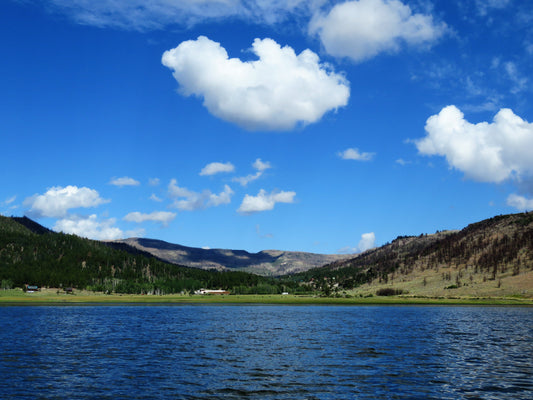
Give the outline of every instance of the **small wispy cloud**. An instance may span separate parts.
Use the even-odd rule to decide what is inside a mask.
[[[243,214],[251,214],[271,210],[273,209],[276,203],[293,203],[296,195],[295,191],[274,191],[268,194],[265,190],[261,189],[257,196],[246,195],[237,211]]]
[[[149,198],[150,200],[158,202],[162,202],[163,200],[153,193],[152,193],[150,197]]]
[[[264,162],[259,158],[257,158],[252,165],[255,169],[262,172],[263,171],[272,168],[271,163],[267,161],[265,162]]]
[[[132,212],[128,214],[123,218],[125,221],[132,222],[141,223],[147,221],[158,222],[166,226],[171,221],[176,217],[176,213],[163,211],[154,211],[156,212],[148,213]]]
[[[115,178],[111,179],[110,184],[116,186],[120,187],[129,186],[136,186],[140,185],[140,182],[130,177],[125,177]]]
[[[5,205],[9,205],[11,204],[16,200],[17,196],[15,196],[17,195],[13,196],[7,199],[2,203]]]
[[[5,207],[9,207],[12,209],[17,208],[17,206],[13,204],[15,201],[17,197],[16,195],[11,197],[10,197],[5,200],[2,202],[0,202],[0,206]]]
[[[395,161],[395,162],[400,165],[404,166],[412,163],[413,162],[405,160],[402,158],[400,158]]]
[[[0,207],[6,207],[11,210],[13,210],[19,207],[18,205],[14,204],[15,201],[17,197],[16,195],[11,197],[10,197],[0,203]],[[4,212],[0,211],[0,215],[4,215],[2,213]]]
[[[507,205],[508,205],[515,208],[520,211],[526,211],[533,210],[533,199],[529,199],[523,196],[522,196],[515,194],[510,194],[507,198]]]
[[[258,223],[256,226],[256,232],[258,237],[263,238],[273,238],[274,236],[273,234],[269,233],[263,234],[261,231],[260,226]]]
[[[254,174],[250,174],[246,176],[242,177],[236,177],[231,180],[239,183],[243,186],[247,186],[249,183],[258,179],[262,176],[265,170],[272,168],[271,163],[267,161],[268,162],[264,162],[258,157],[251,166],[258,171]]]
[[[375,240],[376,240],[374,231],[367,233],[363,233],[359,242],[355,247],[350,246],[344,247],[338,250],[337,253],[342,254],[346,254],[361,253],[367,250],[371,249],[375,247]]]
[[[150,178],[149,181],[149,185],[152,186],[158,186],[160,183],[160,179],[158,178]]]
[[[209,190],[205,190],[201,192],[195,192],[183,187],[178,186],[176,179],[172,179],[168,187],[169,196],[175,201],[170,206],[179,210],[188,211],[200,210],[205,208],[214,207],[225,204],[229,204],[231,201],[231,197],[234,193],[232,189],[227,185],[224,186],[224,190],[218,194],[213,193]]]
[[[230,162],[223,163],[217,162],[213,162],[208,164],[203,168],[202,169],[199,174],[201,176],[209,176],[221,173],[227,173],[234,172],[235,168],[235,166]]]
[[[522,91],[526,89],[528,85],[528,79],[522,75],[518,70],[517,65],[513,62],[505,62],[504,67],[505,71],[508,77],[513,84],[511,89],[511,93],[515,94]]]
[[[373,159],[375,155],[375,153],[365,152],[360,152],[359,149],[355,148],[349,148],[345,150],[337,153],[337,154],[341,159],[348,160],[365,161],[369,161]]]
[[[111,0],[90,1],[86,0],[49,0],[43,3],[48,3],[51,10],[65,14],[79,24],[119,29],[143,31],[160,30],[170,26],[182,26],[189,27],[198,23],[226,18],[242,19],[248,22],[253,21],[262,24],[273,24],[284,21],[288,16],[297,12],[306,15],[311,12],[311,9],[318,6],[315,1],[305,2],[301,0],[291,1],[237,0],[132,0],[123,1]]]

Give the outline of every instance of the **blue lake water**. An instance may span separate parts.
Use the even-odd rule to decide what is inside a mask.
[[[0,307],[0,398],[5,399],[533,399],[533,309],[516,307],[326,306],[244,306],[177,305],[173,306],[48,306]]]

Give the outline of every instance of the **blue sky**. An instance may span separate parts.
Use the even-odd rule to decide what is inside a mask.
[[[149,237],[195,247],[244,249],[252,252],[268,249],[295,250],[321,253],[356,252],[391,241],[397,236],[463,228],[470,223],[497,215],[533,209],[533,79],[533,2],[529,0],[358,0],[354,1],[166,0],[117,2],[110,0],[7,0],[0,5],[0,136],[3,149],[0,156],[0,214],[26,215],[52,229],[97,239],[114,239],[134,236]]]

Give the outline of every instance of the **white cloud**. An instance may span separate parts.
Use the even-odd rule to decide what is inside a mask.
[[[16,195],[9,198],[2,202],[0,202],[0,206],[3,207],[8,207],[9,210],[13,210],[19,207],[16,203],[15,205],[14,203],[17,197]],[[0,211],[0,215],[7,215],[6,212],[7,211]]]
[[[68,210],[76,208],[88,208],[95,207],[104,203],[109,202],[109,200],[102,199],[97,191],[86,187],[69,186],[65,187],[56,186],[48,189],[46,193],[41,195],[35,195],[25,200],[24,204],[30,207],[30,212],[38,217],[54,217],[61,218],[67,215]]]
[[[243,186],[247,186],[250,182],[254,181],[261,177],[263,173],[259,171],[254,174],[250,174],[243,177],[235,177],[231,180],[239,183]]]
[[[401,158],[400,158],[396,160],[396,163],[403,166],[410,164],[411,164],[411,161],[407,161]]]
[[[356,247],[350,247],[350,246],[339,249],[337,252],[338,253],[344,254],[361,253],[367,250],[371,249],[375,247],[375,235],[373,231],[369,233],[365,233],[361,235],[361,239]]]
[[[150,178],[149,181],[149,185],[152,186],[158,186],[160,183],[160,179],[158,178]]]
[[[431,15],[413,14],[410,7],[397,0],[360,0],[356,1],[349,1],[335,5],[328,14],[318,13],[314,16],[309,25],[309,32],[319,36],[326,51],[333,56],[350,58],[357,62],[371,58],[383,52],[391,53],[399,51],[404,44],[414,46],[427,45],[436,41],[445,32],[445,25],[435,23]]]
[[[140,185],[140,182],[130,177],[123,177],[119,178],[113,178],[110,182],[111,185],[122,187],[125,186],[136,186]]]
[[[256,224],[256,232],[258,237],[263,238],[273,238],[274,236],[273,234],[269,233],[264,234],[261,232],[260,225],[258,224]]]
[[[517,67],[515,63],[511,62],[506,62],[504,65],[505,72],[513,84],[511,88],[511,93],[515,94],[526,89],[528,83],[528,79],[522,76],[519,72]]]
[[[375,236],[374,232],[369,232],[371,233],[366,233],[362,234],[361,239],[358,244],[357,248],[359,252],[363,252],[372,248],[375,247]]]
[[[276,203],[293,203],[296,193],[292,191],[274,191],[268,194],[265,190],[261,189],[257,196],[244,195],[245,196],[238,210],[239,213],[248,214],[265,211],[273,209]]]
[[[319,58],[315,53],[307,49],[297,55],[290,46],[282,47],[271,39],[255,39],[251,50],[259,60],[244,62],[237,58],[229,58],[227,52],[220,44],[200,35],[197,40],[185,41],[175,48],[165,52],[162,57],[162,64],[173,70],[173,75],[180,86],[180,92],[187,97],[193,95],[203,98],[203,104],[213,115],[249,130],[290,130],[300,123],[305,124],[316,122],[327,112],[346,105],[349,97],[349,85],[343,76],[327,69],[325,65],[319,63]]]
[[[375,153],[370,153],[366,152],[360,153],[358,149],[356,148],[349,148],[341,152],[338,152],[337,155],[341,158],[345,160],[346,160],[369,161],[373,159]]]
[[[164,225],[166,225],[176,217],[176,213],[170,212],[160,211],[156,211],[148,214],[137,212],[132,212],[128,214],[123,218],[125,221],[141,223],[146,221],[150,221],[162,223]]]
[[[174,199],[172,206],[180,210],[191,211],[208,208],[230,203],[233,190],[227,185],[224,186],[224,190],[218,194],[214,194],[209,190],[205,190],[201,192],[194,192],[182,187],[178,187],[176,179],[172,179],[168,187],[169,196]]]
[[[308,9],[316,3],[320,4],[323,0],[293,0],[289,1],[277,0],[152,0],[129,0],[125,1],[107,0],[92,1],[88,0],[49,0],[53,10],[62,12],[68,15],[78,23],[86,25],[143,31],[163,29],[168,26],[175,25],[182,25],[189,26],[200,22],[228,17],[244,19],[248,22],[265,23],[271,24],[284,21],[288,15],[296,12],[306,14]]]
[[[252,167],[258,171],[254,174],[250,174],[246,176],[242,177],[236,177],[231,180],[237,182],[243,186],[247,186],[247,184],[251,182],[256,180],[262,176],[265,170],[272,168],[270,162],[264,162],[258,157],[252,165]]]
[[[476,5],[478,9],[479,14],[484,16],[488,13],[490,9],[498,9],[505,8],[509,3],[510,5],[510,0],[476,0]]]
[[[529,199],[523,196],[522,196],[515,194],[510,194],[507,198],[507,205],[508,205],[515,208],[520,211],[526,211],[533,210],[533,199]]]
[[[118,228],[113,226],[115,224],[116,220],[112,218],[102,221],[98,221],[97,216],[95,214],[85,217],[71,215],[56,222],[53,229],[56,231],[72,234],[96,240],[113,240],[125,237],[123,231]]]
[[[264,162],[259,158],[258,157],[252,165],[256,170],[261,171],[261,172],[266,170],[272,168],[270,162]]]
[[[208,200],[206,204],[207,207],[223,205],[224,204],[229,204],[231,201],[231,196],[232,196],[234,192],[233,191],[228,185],[224,185],[224,189],[221,193],[217,194],[209,193]]]
[[[466,176],[477,181],[498,183],[512,177],[518,178],[533,174],[533,159],[531,151],[533,147],[533,125],[515,115],[511,109],[501,109],[495,116],[492,123],[484,122],[473,124],[465,120],[463,113],[453,105],[443,108],[439,114],[431,116],[427,121],[425,128],[427,136],[415,142],[419,152],[424,155],[440,155],[446,157],[448,164],[452,167],[464,172]]]
[[[13,203],[16,199],[17,195],[13,196],[7,199],[2,203],[5,205],[9,205]]]
[[[209,164],[208,164],[203,168],[199,174],[199,175],[203,176],[207,176],[216,174],[221,173],[227,173],[232,172],[236,169],[232,163],[228,162],[226,163],[214,162]]]
[[[163,200],[153,193],[152,193],[150,197],[148,198],[151,200],[158,202],[162,202]]]

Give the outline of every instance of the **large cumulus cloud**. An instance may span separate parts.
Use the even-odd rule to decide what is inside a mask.
[[[193,95],[203,98],[203,104],[211,114],[249,130],[286,130],[294,128],[298,123],[307,124],[318,121],[327,112],[346,105],[349,97],[349,86],[343,76],[332,71],[319,62],[319,58],[313,51],[305,50],[298,54],[289,46],[282,47],[272,39],[255,39],[251,49],[258,59],[254,61],[242,61],[237,58],[230,58],[223,46],[201,35],[197,40],[186,41],[163,54],[162,64],[173,70],[173,75],[179,84],[180,92],[187,97]]]
[[[413,46],[428,45],[438,39],[445,32],[445,25],[436,23],[431,15],[413,13],[410,7],[397,0],[358,0],[337,4],[327,13],[316,13],[309,25],[309,33],[318,35],[325,49],[329,54],[339,57],[347,57],[357,62],[373,57],[382,52],[395,52],[405,45]]]
[[[29,208],[30,215],[37,217],[50,217],[54,218],[66,216],[69,210],[79,208],[91,208],[110,201],[100,197],[99,193],[96,190],[85,187],[79,187],[71,185],[64,187],[59,186],[50,188],[43,194],[37,194],[25,200],[24,204]]]
[[[495,116],[492,122],[482,122],[475,124],[468,122],[461,111],[456,107],[452,105],[442,109],[439,114],[431,116],[427,121],[425,128],[427,135],[415,143],[420,153],[424,155],[437,155],[444,156],[450,166],[461,171],[468,177],[477,181],[498,183],[510,178],[522,179],[531,177],[533,173],[533,159],[531,151],[533,147],[533,124],[529,123],[513,113],[511,109],[501,109]]]

